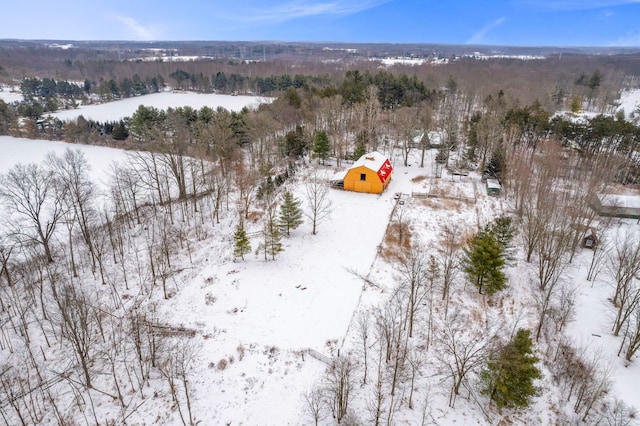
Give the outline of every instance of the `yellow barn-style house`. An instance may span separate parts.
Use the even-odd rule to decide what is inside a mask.
[[[390,182],[392,171],[392,166],[388,158],[376,151],[364,155],[357,160],[347,172],[344,178],[344,189],[358,192],[373,193],[379,194],[383,192]]]

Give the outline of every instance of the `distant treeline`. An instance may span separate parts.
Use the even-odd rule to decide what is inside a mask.
[[[103,80],[97,83],[86,80],[82,83],[25,77],[20,86],[24,100],[10,105],[0,101],[0,133],[88,143],[103,143],[128,140],[149,142],[160,134],[179,136],[192,143],[207,147],[211,138],[222,137],[226,140],[225,149],[247,143],[248,134],[243,123],[251,115],[247,112],[225,114],[206,109],[199,111],[186,107],[165,112],[143,107],[130,118],[114,122],[96,122],[80,118],[66,122],[46,115],[50,111],[77,106],[77,98],[85,103],[97,98],[107,101],[157,92],[168,86],[197,92],[250,93],[275,97],[276,101],[269,105],[262,105],[255,129],[267,128],[258,121],[265,120],[280,138],[278,150],[285,154],[298,156],[307,151],[314,132],[331,123],[333,135],[344,134],[346,146],[332,149],[339,151],[359,152],[366,148],[376,148],[383,133],[402,136],[430,126],[448,136],[441,153],[445,163],[450,151],[463,146],[468,160],[480,164],[482,168],[491,162],[496,176],[501,168],[499,146],[513,145],[517,139],[533,146],[548,138],[553,138],[581,152],[586,158],[604,152],[633,158],[640,141],[638,126],[626,121],[624,114],[597,116],[580,122],[552,115],[554,111],[538,100],[525,106],[502,90],[481,100],[469,94],[453,75],[442,87],[432,88],[416,76],[382,70],[370,71],[349,70],[339,79],[327,75],[279,74],[255,77],[219,71],[212,75],[192,73],[179,69],[167,75],[169,83],[162,75]],[[597,70],[591,73],[576,73],[565,87],[553,87],[549,95],[556,107],[569,106],[576,114],[586,105],[602,104],[602,109],[613,109],[616,100],[603,85],[603,74]],[[640,181],[640,173],[635,171],[623,179],[628,182]],[[306,124],[301,132],[289,132],[302,123]],[[162,129],[151,137],[150,128]],[[31,120],[18,120],[20,116]]]
[[[92,96],[97,96],[102,101],[108,101],[159,92],[165,85],[163,76],[153,76],[143,79],[136,74],[131,78],[125,78],[118,82],[113,79],[107,81],[103,80],[97,83],[86,80],[82,83],[46,78],[41,79],[33,77],[25,78],[21,81],[20,90],[24,99],[15,105],[15,112],[20,116],[37,120],[41,118],[45,113],[63,109],[76,108],[79,100],[85,102]]]
[[[433,96],[434,92],[429,90],[426,85],[415,76],[397,75],[381,70],[374,74],[368,72],[348,71],[343,81],[336,81],[328,75],[320,75],[284,74],[265,77],[251,77],[233,73],[228,75],[221,71],[209,76],[202,73],[192,73],[179,69],[169,74],[170,86],[180,90],[187,90],[204,93],[237,93],[275,96],[292,88],[314,90],[323,97],[341,94],[346,101],[352,103],[362,101],[366,87],[374,85],[378,90],[378,97],[383,110],[399,106],[411,106]],[[113,79],[96,82],[86,80],[82,83],[44,78],[29,77],[22,80],[20,90],[24,98],[19,111],[19,115],[31,118],[38,118],[42,113],[75,106],[72,101],[86,99],[92,95],[97,95],[103,102],[158,92],[167,87],[166,79],[160,75],[141,78],[137,73],[131,78],[126,77],[118,81]]]

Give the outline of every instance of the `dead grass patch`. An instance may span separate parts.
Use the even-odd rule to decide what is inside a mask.
[[[460,247],[464,247],[468,245],[468,243],[471,239],[476,233],[473,228],[466,228],[461,234],[459,242],[460,243]]]
[[[250,211],[246,220],[251,223],[256,223],[261,219],[263,215],[261,212],[255,211]]]
[[[420,175],[411,179],[411,182],[414,183],[419,183],[424,181],[429,178],[425,175]]]
[[[481,311],[476,307],[473,307],[470,312],[472,320],[475,322],[480,323],[482,323],[483,316]]]
[[[228,364],[227,360],[225,359],[221,359],[216,366],[217,370],[221,371],[225,370]]]
[[[380,251],[383,258],[389,261],[400,260],[404,259],[411,248],[411,241],[412,229],[406,224],[402,224],[402,231],[399,224],[400,223],[394,222],[388,226],[384,237],[382,250]]]
[[[239,359],[239,361],[242,361],[245,355],[245,349],[243,345],[241,344],[240,343],[236,349],[238,353]]]
[[[445,210],[454,211],[460,213],[465,209],[465,210],[469,208],[470,204],[460,200],[444,198],[437,198],[428,198],[422,199],[422,205],[430,208],[434,210]]]

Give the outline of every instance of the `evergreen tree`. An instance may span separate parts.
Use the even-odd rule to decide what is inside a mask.
[[[505,159],[504,148],[501,143],[492,153],[492,155],[487,165],[486,170],[490,175],[495,177],[501,181],[505,168]]]
[[[125,140],[129,137],[129,133],[122,119],[113,127],[112,134],[112,136],[114,140]]]
[[[514,258],[514,253],[515,249],[512,242],[516,232],[516,227],[514,226],[512,218],[508,216],[501,216],[497,218],[490,224],[485,227],[485,232],[491,233],[502,247],[503,251],[503,256],[506,261],[512,261]]]
[[[9,134],[11,128],[15,127],[17,124],[15,113],[13,109],[6,103],[0,98],[0,135],[5,135]]]
[[[326,131],[322,130],[316,132],[314,139],[314,151],[320,160],[323,165],[328,156],[330,149],[330,145],[328,137]]]
[[[299,225],[303,223],[302,217],[303,213],[302,209],[300,208],[301,202],[288,191],[283,194],[283,202],[280,208],[279,225],[280,229],[288,235],[289,237],[291,229],[296,229]]]
[[[285,136],[285,145],[286,155],[294,157],[299,157],[303,156],[308,148],[307,144],[305,140],[304,133],[302,126],[296,126],[296,130],[287,132]]]
[[[476,112],[470,119],[469,125],[469,129],[467,139],[467,156],[470,161],[476,161],[476,151],[478,147],[479,143],[478,128],[482,115]]]
[[[251,252],[251,246],[242,220],[238,225],[234,234],[234,256],[239,257],[244,261],[244,255]]]
[[[481,295],[484,289],[487,295],[492,295],[506,287],[506,276],[502,270],[505,263],[503,246],[499,243],[494,235],[489,232],[481,231],[475,235],[469,242],[469,246],[464,249],[464,256],[463,261],[464,271],[469,281],[477,287]]]
[[[365,135],[361,132],[358,136],[354,152],[352,157],[353,161],[356,161],[361,157],[366,154],[366,144]]]
[[[283,247],[281,243],[281,237],[279,228],[272,211],[268,211],[263,233],[264,239],[264,248],[265,260],[267,260],[270,255],[273,261],[279,252],[283,252]]]
[[[542,376],[535,364],[540,360],[533,355],[532,343],[529,330],[519,329],[511,341],[497,352],[488,363],[487,367],[480,375],[483,385],[482,393],[489,396],[496,404],[498,408],[511,407],[525,408],[529,405],[531,397],[536,396],[537,389],[532,382]]]

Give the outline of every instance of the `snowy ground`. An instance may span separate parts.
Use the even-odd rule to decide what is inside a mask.
[[[22,101],[23,97],[18,88],[4,85],[0,85],[0,99],[7,103],[18,102]]]
[[[398,279],[393,265],[379,255],[384,235],[396,202],[393,194],[402,193],[403,206],[408,209],[414,237],[427,247],[434,247],[440,238],[443,224],[454,223],[472,232],[508,208],[501,198],[487,197],[477,175],[432,177],[431,166],[421,169],[415,161],[406,168],[397,163],[389,188],[382,196],[331,190],[332,213],[330,219],[320,224],[318,234],[312,235],[308,220],[284,240],[285,251],[274,261],[265,261],[262,253],[250,253],[244,262],[233,261],[231,236],[236,216],[231,212],[212,228],[210,236],[191,247],[191,260],[183,252],[176,261],[181,272],[171,281],[176,295],[160,305],[160,315],[174,325],[196,330],[199,349],[193,367],[196,396],[194,411],[204,424],[263,425],[308,425],[301,395],[320,379],[327,366],[303,351],[312,349],[328,357],[352,349],[354,339],[353,314],[377,305],[388,296]],[[634,363],[627,366],[616,354],[620,341],[612,337],[609,329],[611,309],[606,300],[611,291],[605,273],[593,287],[584,278],[590,252],[586,250],[579,255],[569,276],[580,287],[576,320],[569,327],[577,343],[584,344],[610,361],[614,369],[614,393],[631,405],[640,407],[637,385],[640,379],[640,368]],[[39,162],[47,151],[61,152],[67,146],[83,150],[93,166],[96,179],[104,182],[111,162],[125,159],[122,151],[107,148],[2,137],[0,141],[1,156],[0,171],[18,162]],[[460,397],[455,410],[447,408],[449,383],[436,376],[423,379],[417,390],[417,397],[430,399],[430,414],[437,424],[490,424],[473,402]],[[517,285],[528,272],[521,261],[510,273],[515,308],[525,313],[523,326],[531,322],[532,302],[529,294]],[[403,410],[395,419],[402,424],[417,424],[421,415],[417,411]],[[155,419],[158,409],[151,401],[140,408],[140,416]],[[298,175],[286,184],[302,200],[302,177]],[[534,412],[519,423],[544,422],[547,414]],[[335,177],[345,170],[327,166],[321,169],[328,177]],[[443,198],[412,198],[411,193],[427,193],[447,195]],[[463,303],[474,292],[460,291],[453,302]],[[355,273],[368,277],[380,287],[365,286]],[[637,226],[634,221],[619,221],[612,229]],[[259,231],[260,223],[247,224],[249,233]],[[362,414],[365,395],[356,400]],[[545,411],[544,396],[535,405]],[[251,242],[255,251],[260,237],[254,237]],[[159,419],[165,425],[177,419]]]
[[[570,272],[571,279],[578,289],[576,304],[576,318],[569,326],[568,335],[572,337],[577,346],[586,347],[602,357],[604,365],[611,365],[613,373],[613,392],[626,402],[640,410],[640,394],[637,389],[640,382],[640,359],[637,354],[632,363],[625,362],[624,356],[616,356],[622,342],[622,338],[612,336],[612,327],[615,309],[609,300],[614,295],[615,283],[605,269],[594,283],[586,280],[586,271],[591,258],[590,250],[584,250],[578,259],[575,266]],[[617,234],[631,233],[640,238],[640,226],[637,220],[629,219],[614,219],[614,223],[607,231],[607,237],[614,242]]]
[[[627,119],[631,120],[631,116],[632,112],[637,119],[638,114],[635,112],[640,106],[640,89],[634,89],[636,90],[625,91],[621,94],[620,101],[620,105],[619,109],[624,110]]]
[[[219,328],[220,341],[207,341],[202,362],[217,362],[218,356],[238,359],[237,344],[249,349],[245,358],[248,365],[238,362],[202,380],[200,385],[218,395],[215,399],[226,402],[206,406],[207,417],[234,424],[306,424],[299,414],[305,410],[300,395],[322,376],[325,366],[307,355],[304,359],[301,350],[312,348],[327,356],[352,349],[356,339],[353,318],[359,312],[376,307],[389,296],[398,279],[394,264],[381,257],[379,249],[395,203],[393,194],[399,193],[409,212],[414,238],[428,248],[438,246],[443,224],[453,224],[473,232],[499,214],[509,210],[504,201],[486,195],[477,175],[465,177],[444,175],[443,179],[433,179],[428,167],[420,170],[416,161],[408,167],[396,165],[393,180],[383,196],[332,191],[333,213],[330,221],[322,225],[318,235],[311,237],[309,225],[305,224],[287,240],[285,252],[274,262],[264,262],[261,256],[250,256],[246,262],[230,263],[230,241],[226,242],[226,255],[219,267],[205,267],[198,278],[167,308],[167,312],[184,309],[185,301],[189,312],[196,311],[191,324]],[[615,394],[629,404],[640,408],[640,398],[635,390],[640,376],[640,368],[635,364],[626,366],[615,353],[620,341],[610,336],[611,307],[606,301],[612,291],[605,273],[592,289],[585,284],[584,273],[591,252],[586,250],[579,255],[569,279],[581,285],[576,318],[568,333],[613,366]],[[418,386],[416,398],[430,398],[430,414],[436,424],[491,424],[489,420],[479,418],[478,405],[461,397],[455,411],[447,407],[449,383],[432,370],[427,370],[432,377]],[[524,313],[522,326],[534,328],[535,316],[531,295],[520,286],[530,267],[521,263],[510,270],[513,303],[502,312],[507,315],[515,310]],[[397,423],[418,424],[420,413],[404,410],[397,417]],[[542,423],[553,416],[533,410],[520,424]],[[214,307],[203,305],[202,291],[207,287],[216,298]],[[363,285],[349,270],[354,270],[378,284],[378,288]],[[446,196],[436,199],[412,198],[411,194],[424,192]],[[463,307],[471,291],[459,291],[454,299]],[[619,221],[610,231],[620,227],[636,226],[634,221]],[[593,345],[594,333],[603,337],[604,345]],[[360,395],[357,404],[362,415],[366,395]],[[539,404],[541,410],[548,409],[541,396]],[[549,392],[550,384],[545,380],[540,385]],[[286,395],[290,397],[274,400],[273,395]],[[245,398],[238,404],[238,390]]]
[[[437,246],[444,224],[454,224],[472,233],[500,213],[508,212],[508,206],[502,198],[487,197],[478,175],[433,177],[432,157],[422,169],[414,159],[408,167],[401,166],[398,158],[393,156],[395,168],[389,188],[382,196],[331,190],[332,213],[329,219],[319,225],[318,235],[312,235],[309,220],[283,240],[285,250],[273,261],[265,261],[262,253],[250,253],[244,262],[232,260],[232,236],[236,218],[233,207],[225,211],[220,225],[212,226],[206,239],[194,242],[188,254],[183,249],[175,260],[178,273],[171,281],[173,297],[159,304],[161,318],[174,325],[196,330],[195,340],[199,346],[192,373],[196,394],[194,411],[203,424],[262,425],[297,425],[308,424],[301,395],[320,379],[327,366],[304,351],[311,349],[327,357],[352,349],[355,338],[353,315],[376,306],[388,297],[397,280],[394,264],[381,256],[384,235],[394,209],[400,206],[393,194],[399,193],[410,218],[413,237],[429,250]],[[604,272],[593,286],[584,279],[591,251],[585,250],[579,254],[566,277],[579,287],[576,319],[569,325],[569,333],[577,343],[602,356],[613,368],[614,394],[640,409],[638,358],[628,366],[616,355],[621,339],[611,336],[610,280]],[[94,179],[105,185],[112,161],[124,161],[124,151],[100,147],[0,137],[0,172],[19,162],[40,162],[49,150],[59,153],[67,147],[82,149],[93,167]],[[449,382],[442,379],[437,371],[427,370],[417,389],[417,401],[430,397],[429,410],[435,424],[491,424],[476,403],[461,396],[454,410],[448,408]],[[519,261],[509,272],[512,300],[499,313],[522,312],[522,326],[530,326],[535,316],[531,294],[525,287],[531,267]],[[542,424],[552,417],[545,403],[549,395],[543,394],[525,419],[511,418],[518,424]],[[173,424],[177,417],[157,419],[158,412],[167,413],[151,399],[139,409],[140,418],[161,424]],[[451,303],[482,303],[472,290],[459,289]],[[396,418],[397,424],[419,424],[420,412],[404,409]],[[285,184],[304,201],[302,172]],[[633,220],[615,221],[609,232],[639,227]],[[330,179],[347,170],[343,168],[321,167],[321,171]],[[354,403],[359,413],[365,412],[365,395],[359,395]],[[249,221],[248,232],[258,232],[262,224]],[[548,392],[554,392],[546,377],[539,385]],[[364,284],[355,274],[367,277],[379,287]],[[411,197],[425,193],[436,194],[441,198]],[[252,243],[255,252],[260,238],[253,236]]]

